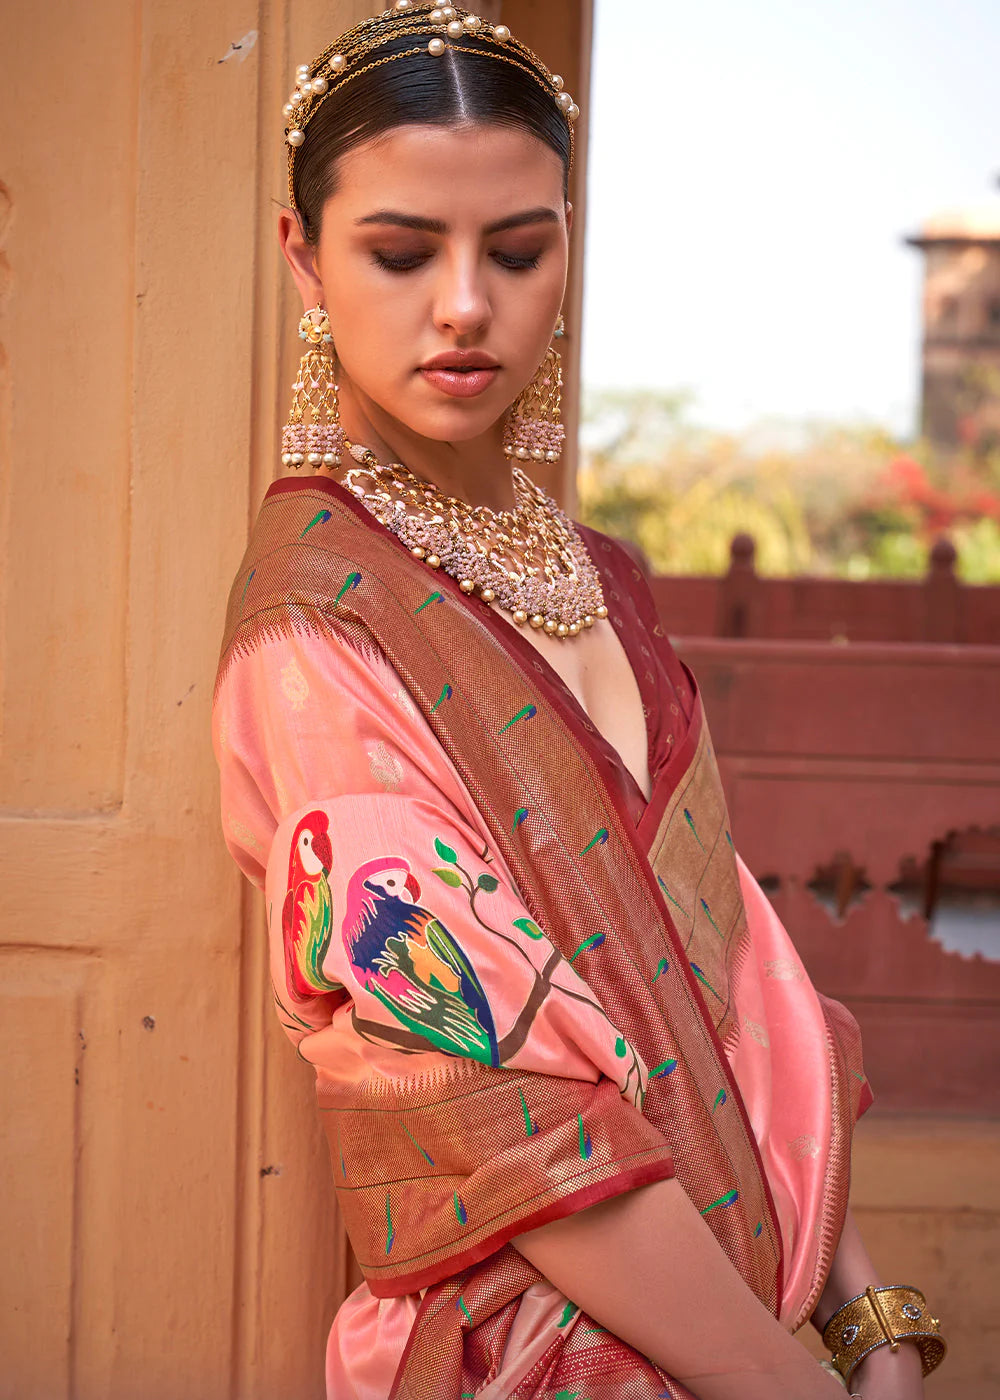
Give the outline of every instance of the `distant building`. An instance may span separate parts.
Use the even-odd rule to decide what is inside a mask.
[[[945,213],[927,221],[920,233],[905,240],[925,253],[922,376],[922,432],[934,443],[944,448],[1000,442],[1000,199],[982,207]]]

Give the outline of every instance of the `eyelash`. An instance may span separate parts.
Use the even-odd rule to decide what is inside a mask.
[[[429,255],[404,256],[396,258],[376,250],[372,254],[373,260],[377,266],[383,270],[396,273],[406,273],[416,270],[426,261]],[[509,271],[522,272],[538,269],[541,254],[528,257],[517,257],[513,255],[497,253],[493,255],[500,266]]]

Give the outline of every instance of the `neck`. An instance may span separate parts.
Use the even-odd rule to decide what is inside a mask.
[[[510,463],[503,451],[503,421],[494,424],[487,433],[466,441],[454,443],[429,439],[414,433],[365,396],[341,372],[339,396],[341,422],[349,440],[367,446],[381,463],[400,463],[414,474],[472,506],[484,506],[496,512],[514,509],[514,496]]]

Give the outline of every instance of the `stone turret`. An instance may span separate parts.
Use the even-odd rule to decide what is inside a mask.
[[[923,312],[922,402],[922,432],[939,447],[948,448],[1000,440],[1000,198],[984,206],[945,213],[928,220],[920,233],[905,240],[925,253]]]

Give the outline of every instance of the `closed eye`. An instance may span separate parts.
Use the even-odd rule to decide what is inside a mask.
[[[434,254],[428,253],[405,253],[395,254],[379,250],[372,250],[372,258],[376,266],[382,270],[394,273],[407,273],[417,270],[428,262]],[[525,255],[518,255],[497,250],[490,255],[498,265],[508,271],[519,272],[534,270],[539,266],[541,254]]]

